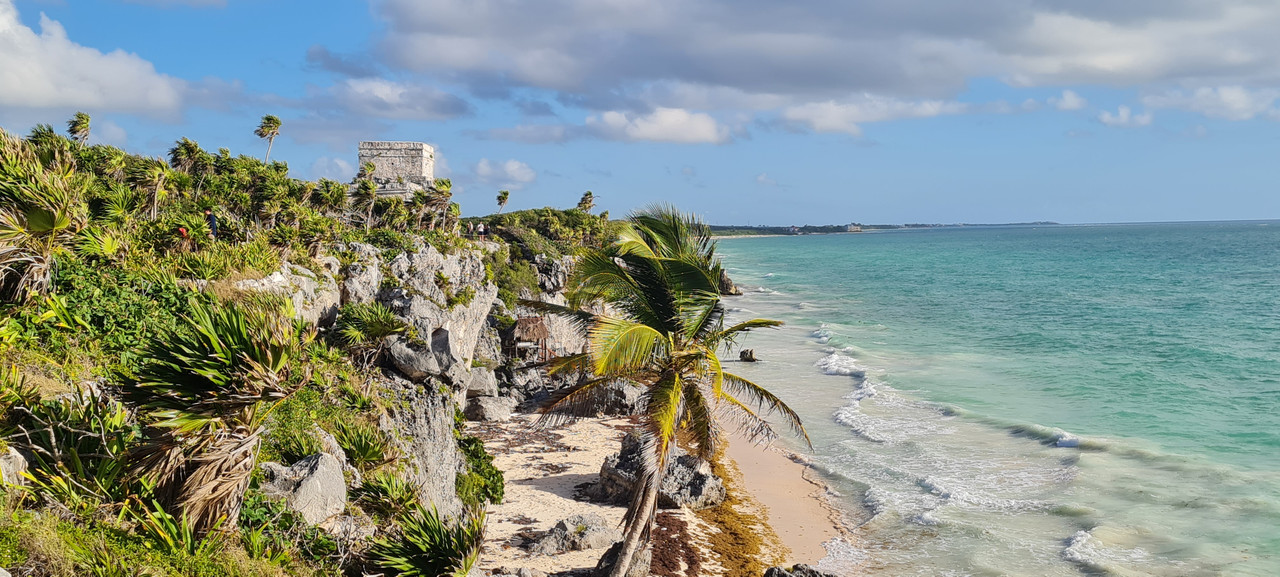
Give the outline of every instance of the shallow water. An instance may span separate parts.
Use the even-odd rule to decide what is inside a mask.
[[[719,246],[730,272],[749,294],[728,300],[734,318],[763,317],[787,321],[783,330],[753,333],[745,341],[765,362],[732,367],[777,392],[802,414],[814,440],[816,465],[830,476],[862,539],[850,554],[881,575],[1280,575],[1280,222],[943,229],[838,235],[724,240]]]

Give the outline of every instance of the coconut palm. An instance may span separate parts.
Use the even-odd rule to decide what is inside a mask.
[[[127,177],[129,184],[138,189],[147,191],[148,197],[147,203],[149,216],[153,220],[157,219],[158,212],[158,206],[161,200],[168,192],[166,186],[169,174],[169,166],[159,158],[137,160],[129,169]]]
[[[582,196],[577,206],[577,209],[589,214],[594,207],[594,194],[590,191],[586,191]]]
[[[321,179],[318,184],[317,193],[311,196],[312,205],[320,211],[328,213],[340,213],[346,208],[348,200],[348,186],[330,179]]]
[[[364,227],[366,231],[370,230],[373,220],[373,212],[377,202],[377,188],[373,181],[369,179],[363,179],[358,181],[354,196],[356,206],[364,211]]]
[[[248,304],[213,304],[193,299],[187,319],[188,329],[158,338],[147,348],[147,361],[123,392],[135,404],[147,425],[144,443],[129,455],[133,471],[154,486],[158,500],[176,517],[186,517],[198,535],[217,527],[233,530],[256,460],[266,420],[273,409],[307,381],[306,375],[293,374],[293,368],[315,332],[298,328],[287,305],[265,301]]]
[[[273,115],[264,115],[261,120],[259,127],[254,131],[255,135],[268,141],[268,147],[264,158],[264,162],[269,162],[269,158],[274,139],[279,135],[282,124],[281,120],[277,117]]]
[[[663,206],[632,214],[617,243],[582,256],[571,279],[570,307],[527,302],[532,307],[569,316],[588,328],[588,352],[561,358],[551,366],[554,373],[583,371],[590,377],[555,394],[543,407],[543,419],[556,420],[594,414],[610,383],[620,382],[643,388],[647,406],[639,424],[649,458],[642,464],[633,499],[624,518],[624,541],[610,576],[625,576],[636,555],[647,544],[654,518],[658,488],[674,443],[686,438],[692,452],[704,458],[715,458],[721,436],[721,418],[732,418],[752,440],[769,440],[776,436],[770,423],[761,416],[761,412],[777,413],[800,437],[809,440],[797,414],[775,395],[749,380],[725,370],[715,351],[733,344],[735,338],[752,329],[780,326],[780,321],[753,319],[725,328],[718,284],[721,267],[707,227],[696,219]],[[608,303],[619,315],[597,315],[581,312],[587,305]]]
[[[452,197],[451,188],[452,186],[451,179],[435,179],[432,188],[434,196],[432,205],[437,214],[433,218],[430,229],[434,230],[437,224],[444,225],[447,219]]]
[[[90,134],[91,116],[83,112],[76,112],[72,118],[67,123],[67,133],[80,144],[84,146]]]
[[[501,213],[507,204],[509,200],[510,192],[507,190],[499,190],[497,197],[497,201],[499,208],[498,213]]]

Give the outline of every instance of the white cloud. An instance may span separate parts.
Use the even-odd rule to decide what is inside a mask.
[[[641,114],[617,111],[610,111],[588,117],[585,127],[602,137],[615,140],[684,143],[727,143],[731,138],[729,129],[721,125],[707,113],[697,113],[682,109],[668,108],[658,108],[648,114]]]
[[[132,112],[170,117],[176,114],[182,105],[185,83],[178,79],[158,73],[152,64],[136,55],[119,50],[107,53],[72,42],[61,25],[41,13],[39,34],[22,24],[13,0],[0,0],[0,106],[31,108],[79,108],[90,112],[106,110]]]
[[[315,160],[310,168],[310,174],[313,179],[327,178],[341,182],[349,182],[354,178],[356,171],[352,163],[341,158],[329,157],[320,157]]]
[[[920,118],[962,113],[968,110],[967,104],[951,101],[932,100],[924,101],[906,101],[893,98],[865,94],[857,98],[841,102],[833,101],[810,103],[787,108],[782,111],[782,119],[805,127],[816,132],[836,132],[858,136],[862,134],[860,124],[910,118]]]
[[[369,116],[408,120],[441,120],[453,118],[469,113],[471,108],[467,102],[454,95],[429,86],[404,84],[380,78],[355,78],[344,80],[333,87],[332,91],[339,104],[352,112]]]
[[[1107,126],[1120,127],[1137,127],[1150,125],[1153,119],[1153,115],[1148,112],[1135,115],[1128,106],[1120,105],[1116,114],[1106,111],[1102,111],[1097,119]]]
[[[1273,116],[1280,113],[1274,106],[1280,95],[1280,90],[1272,89],[1251,90],[1242,86],[1223,86],[1214,88],[1203,87],[1189,93],[1178,90],[1145,97],[1142,102],[1150,108],[1172,108],[1192,111],[1211,117],[1235,121],[1248,120],[1261,115]]]
[[[755,177],[755,181],[759,184],[765,186],[773,187],[777,187],[779,184],[775,179],[771,178],[765,173],[761,173]]]
[[[483,157],[474,167],[473,172],[480,181],[489,184],[497,184],[504,188],[511,189],[518,189],[536,180],[538,174],[526,163],[511,159],[500,163],[491,161]]]
[[[1060,110],[1067,111],[1071,111],[1083,109],[1088,104],[1087,100],[1071,90],[1064,90],[1061,97],[1053,97],[1048,99],[1048,103]]]
[[[119,147],[123,147],[127,144],[128,136],[126,130],[110,120],[102,120],[94,119],[91,123],[91,128],[89,142],[91,144],[105,144]]]

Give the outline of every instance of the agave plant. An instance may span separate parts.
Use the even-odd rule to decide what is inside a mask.
[[[404,577],[462,577],[468,574],[478,560],[484,538],[485,512],[478,508],[470,509],[457,519],[445,520],[434,507],[428,510],[418,505],[412,513],[401,518],[399,537],[377,540],[370,552],[370,558],[376,566]]]
[[[136,403],[148,422],[144,443],[130,455],[134,472],[153,485],[160,503],[170,511],[181,511],[191,522],[194,530],[202,534],[223,523],[234,529],[245,491],[255,464],[267,417],[278,404],[301,387],[308,379],[293,370],[313,332],[300,333],[287,303],[212,304],[192,299],[187,329],[156,340],[147,349],[149,360],[127,386],[124,394]]]
[[[342,421],[337,424],[334,434],[336,440],[352,463],[361,470],[367,470],[389,460],[390,442],[386,435],[374,426],[360,421],[350,422]]]
[[[361,504],[364,509],[387,518],[396,518],[411,512],[418,503],[418,498],[414,486],[396,474],[387,472],[377,472],[366,477],[357,492],[357,502]]]
[[[334,334],[339,342],[367,367],[381,357],[387,337],[408,332],[410,328],[405,322],[398,318],[386,307],[378,302],[366,304],[351,304],[341,307],[334,329]]]

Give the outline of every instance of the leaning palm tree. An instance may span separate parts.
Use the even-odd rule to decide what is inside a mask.
[[[234,529],[245,490],[255,466],[266,419],[275,407],[307,382],[306,375],[293,374],[298,360],[315,331],[298,329],[287,303],[213,304],[193,299],[186,322],[189,328],[153,341],[145,356],[148,360],[124,390],[124,395],[137,404],[147,426],[145,442],[130,454],[133,472],[153,485],[158,499],[175,517],[185,516],[200,535],[216,527]]]
[[[624,518],[624,540],[609,576],[620,577],[628,572],[638,552],[648,543],[663,472],[677,439],[685,439],[694,453],[708,460],[715,457],[720,443],[722,418],[732,418],[753,441],[764,441],[777,437],[770,423],[760,415],[765,411],[778,414],[800,436],[809,441],[798,415],[776,396],[747,379],[725,370],[715,351],[751,329],[781,326],[779,321],[754,319],[726,327],[718,287],[721,267],[707,227],[692,216],[684,215],[669,207],[656,207],[632,215],[616,243],[583,256],[570,279],[571,293],[568,307],[525,301],[533,308],[569,316],[587,328],[588,352],[559,359],[550,367],[553,373],[581,372],[589,376],[578,384],[559,391],[542,407],[544,421],[593,415],[612,382],[642,387],[648,405],[639,422],[648,458],[642,464],[633,498]],[[608,304],[618,315],[600,315],[583,312],[590,304]]]
[[[373,213],[377,203],[377,188],[373,181],[369,179],[363,179],[358,182],[354,195],[355,205],[364,212],[364,227],[366,231],[371,229],[373,221]]]
[[[498,213],[500,214],[507,204],[509,200],[510,192],[507,190],[499,190],[497,197],[497,201],[499,208]]]
[[[586,191],[582,196],[577,206],[577,209],[589,214],[594,207],[594,194],[590,191]]]
[[[280,119],[273,115],[264,115],[261,120],[259,127],[254,131],[255,135],[268,141],[268,147],[264,158],[264,162],[269,162],[269,158],[274,139],[280,134],[280,130],[282,123]]]
[[[130,185],[137,189],[146,191],[148,195],[147,205],[149,217],[154,221],[158,215],[158,207],[161,200],[168,192],[166,186],[169,174],[169,167],[162,159],[157,158],[137,160],[129,169],[127,179]]]
[[[83,112],[76,112],[72,118],[67,123],[67,133],[80,144],[84,146],[90,134],[91,116]]]

